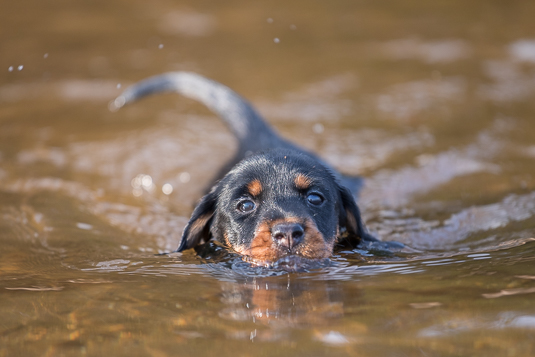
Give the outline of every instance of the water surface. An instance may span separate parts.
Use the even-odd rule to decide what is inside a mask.
[[[0,338],[0,356],[175,356],[219,355],[224,356],[531,356],[535,354],[535,79],[535,3],[524,1],[347,2],[187,2],[97,1],[81,3],[26,0],[6,2],[0,14]],[[236,145],[220,120],[198,104],[172,95],[150,98],[112,114],[106,105],[130,83],[173,69],[195,71],[225,84],[247,97],[282,135],[313,151],[345,173],[363,175],[367,180],[358,200],[370,231],[382,239],[404,242],[409,248],[392,256],[361,250],[337,252],[327,263],[300,273],[252,268],[234,256],[197,257],[194,251],[160,255],[174,250],[195,203]]]

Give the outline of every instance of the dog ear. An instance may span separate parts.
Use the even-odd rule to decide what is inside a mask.
[[[211,191],[203,197],[194,210],[190,219],[184,229],[181,241],[177,250],[175,251],[179,252],[196,246],[207,241],[211,238],[211,234],[210,230],[219,197],[220,190],[219,185],[213,187]]]
[[[367,240],[376,241],[376,239],[367,232],[362,221],[360,211],[350,190],[340,185],[338,189],[340,196],[339,219],[339,228],[341,231],[343,239],[343,243],[349,244],[351,246],[356,247],[361,240]],[[346,232],[343,232],[344,228]]]

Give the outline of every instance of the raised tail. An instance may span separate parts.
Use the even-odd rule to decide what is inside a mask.
[[[127,89],[118,97],[110,103],[110,110],[116,110],[127,104],[149,95],[164,92],[175,92],[192,99],[199,101],[223,119],[229,128],[239,141],[239,149],[242,153],[266,150],[278,147],[295,148],[292,144],[283,139],[277,134],[273,130],[245,99],[228,87],[194,73],[186,72],[171,72],[151,77],[135,84]]]
[[[175,92],[192,99],[199,101],[223,119],[238,140],[238,151],[234,159],[222,171],[218,177],[237,162],[249,154],[279,148],[296,150],[316,158],[326,166],[331,167],[313,154],[280,137],[244,98],[229,88],[221,84],[194,73],[188,72],[171,72],[154,76],[139,82],[126,89],[122,94],[110,103],[109,108],[113,111],[146,96],[163,92]],[[361,177],[350,177],[338,174],[337,170],[331,170],[341,180],[342,184],[357,194],[362,184]]]

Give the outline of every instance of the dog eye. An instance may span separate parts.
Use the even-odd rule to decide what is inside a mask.
[[[244,200],[240,202],[239,201],[237,208],[239,210],[242,212],[247,213],[253,211],[256,207],[255,203],[253,201],[249,200]]]
[[[324,200],[324,198],[320,195],[316,193],[312,193],[307,196],[307,200],[310,204],[315,205],[317,206],[322,204]]]

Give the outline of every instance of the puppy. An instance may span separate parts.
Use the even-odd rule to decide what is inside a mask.
[[[213,239],[257,265],[268,265],[284,258],[293,257],[311,259],[321,259],[329,257],[337,244],[348,244],[355,247],[362,241],[373,242],[378,241],[366,232],[358,207],[353,196],[361,185],[361,178],[352,178],[339,174],[315,155],[281,138],[250,105],[247,101],[226,86],[193,73],[177,72],[151,77],[132,86],[110,104],[110,109],[115,110],[147,95],[167,91],[172,91],[201,102],[222,118],[238,140],[238,150],[233,159],[224,167],[215,184],[196,207],[183,233],[177,251],[194,248]]]

